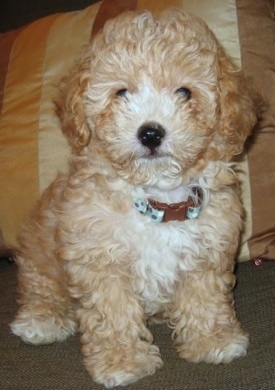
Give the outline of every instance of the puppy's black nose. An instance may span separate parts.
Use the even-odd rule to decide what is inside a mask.
[[[138,138],[142,144],[143,145],[151,149],[152,150],[160,145],[165,135],[165,130],[162,126],[157,123],[151,122],[153,123],[147,123],[141,126],[138,130]]]

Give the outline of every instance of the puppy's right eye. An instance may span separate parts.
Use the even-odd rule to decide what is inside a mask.
[[[120,89],[122,90],[118,90],[116,93],[116,97],[117,96],[125,98],[127,94],[127,89]]]
[[[185,98],[186,101],[189,101],[191,99],[192,95],[191,91],[188,88],[182,87],[178,89],[177,88],[176,93],[177,93],[181,95]]]

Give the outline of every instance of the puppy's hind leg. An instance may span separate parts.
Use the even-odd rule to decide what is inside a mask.
[[[18,300],[19,310],[17,315],[14,321],[11,325],[11,329],[14,334],[22,338],[23,342],[34,344],[49,344],[58,341],[63,341],[70,335],[75,333],[77,329],[77,322],[75,318],[75,310],[74,305],[65,288],[59,280],[60,276],[57,277],[58,270],[49,268],[39,269],[38,264],[33,265],[31,260],[27,260],[19,256],[17,260],[19,266],[18,275],[20,296]]]

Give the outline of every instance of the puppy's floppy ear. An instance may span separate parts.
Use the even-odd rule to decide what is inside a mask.
[[[90,137],[90,133],[85,114],[85,95],[90,77],[90,58],[86,58],[73,68],[69,75],[62,79],[60,85],[60,93],[59,98],[56,102],[56,111],[61,120],[62,130],[74,150],[78,151],[88,144]]]
[[[223,156],[227,159],[231,159],[235,155],[240,154],[243,150],[244,143],[247,137],[251,132],[256,123],[261,111],[262,100],[255,90],[250,86],[248,81],[240,70],[233,65],[222,52],[219,59],[220,72],[219,77],[220,110],[219,133],[222,139]]]

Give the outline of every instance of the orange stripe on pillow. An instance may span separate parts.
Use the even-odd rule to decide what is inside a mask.
[[[107,20],[113,18],[122,13],[126,11],[133,10],[135,10],[137,5],[138,0],[104,0],[101,4],[101,5],[96,16],[93,26],[91,34],[91,38],[97,34],[99,30],[103,27]]]
[[[0,126],[1,163],[1,170],[6,173],[1,179],[1,191],[6,192],[1,200],[0,219],[6,242],[12,245],[16,244],[15,232],[32,207],[39,195],[38,190],[38,128],[37,123],[39,115],[41,92],[41,81],[44,63],[43,61],[48,32],[57,16],[55,15],[39,21],[25,28],[19,35],[15,41],[10,59],[5,87]],[[39,22],[39,32],[35,33],[34,26]]]
[[[0,75],[0,114],[1,114],[3,99],[3,94],[5,86],[7,73],[10,59],[10,56],[14,42],[22,29],[17,29],[19,30],[14,30],[6,33],[0,34],[0,54],[1,52],[0,61],[0,70],[1,68]]]
[[[160,12],[170,7],[178,7],[182,8],[184,4],[184,0],[157,0],[159,1],[151,0],[138,0],[137,10],[138,9],[140,10],[147,9],[154,13],[155,12]]]

